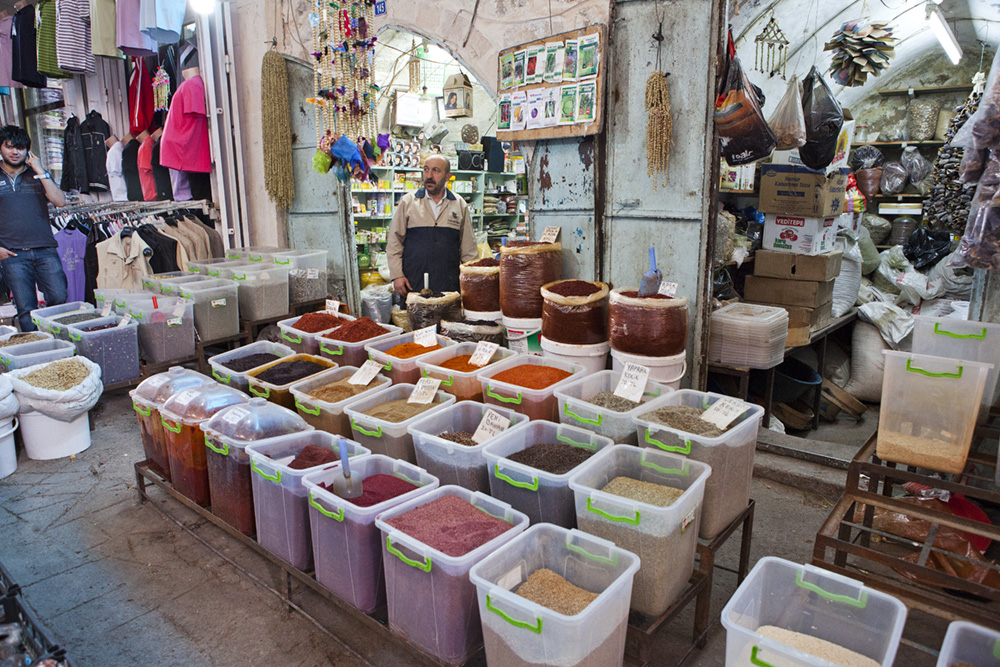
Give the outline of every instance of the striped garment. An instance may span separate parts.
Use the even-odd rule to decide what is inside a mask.
[[[79,73],[94,72],[95,64],[91,46],[90,5],[88,0],[56,0],[56,37],[55,44],[59,68],[68,72]]]

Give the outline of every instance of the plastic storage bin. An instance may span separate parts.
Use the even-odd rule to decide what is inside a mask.
[[[109,288],[96,288],[94,292],[96,306],[96,310],[102,311],[105,304],[109,302],[113,304],[115,299],[128,295],[138,295],[144,292],[137,290],[133,290]]]
[[[658,617],[672,604],[685,587],[692,573],[705,483],[711,471],[708,465],[663,452],[617,444],[579,467],[568,482],[574,493],[578,526],[581,530],[612,541],[617,545],[639,555],[641,564],[633,585],[631,608],[647,616]],[[660,507],[603,492],[604,486],[620,476],[684,490],[683,494],[669,507]]]
[[[158,282],[158,293],[169,296],[183,296],[179,293],[184,290],[186,286],[190,286],[203,281],[212,279],[200,274],[187,273],[179,276],[164,278]]]
[[[507,431],[493,439],[483,450],[489,476],[490,495],[525,513],[533,524],[544,522],[573,529],[576,525],[574,492],[569,487],[569,480],[575,472],[606,448],[614,444],[611,439],[580,428],[546,421],[533,421],[521,428]],[[591,451],[593,456],[572,470],[562,474],[553,474],[506,458],[538,443],[558,443]]]
[[[885,365],[876,450],[877,456],[884,460],[954,474],[960,473],[964,468],[981,404],[982,394],[990,368],[990,364],[885,350]]]
[[[255,520],[249,457],[245,450],[248,444],[266,439],[314,430],[293,412],[260,398],[252,398],[247,404],[231,406],[217,413],[202,425],[205,441],[211,508],[214,514],[247,536],[255,533]]]
[[[416,386],[411,384],[397,384],[378,391],[345,406],[344,411],[349,419],[354,438],[367,447],[371,448],[372,452],[415,463],[416,461],[412,435],[408,431],[408,427],[419,419],[435,413],[455,402],[455,397],[439,390],[434,400],[441,402],[428,410],[408,419],[398,422],[391,422],[364,414],[365,411],[387,402],[408,399]]]
[[[299,353],[317,355],[319,351],[319,344],[318,340],[320,336],[333,330],[344,323],[356,319],[348,315],[338,314],[342,321],[332,327],[316,332],[307,332],[297,329],[294,325],[302,316],[297,316],[279,321],[277,325],[281,333],[282,342]]]
[[[611,667],[622,664],[624,653],[633,578],[639,567],[639,557],[606,541],[576,530],[569,530],[547,524],[536,524],[473,566],[469,577],[476,587],[487,662],[505,667],[524,667],[559,664],[587,667]],[[543,568],[553,571],[577,586],[599,595],[583,611],[570,617],[516,595],[515,591],[532,573]]]
[[[475,587],[468,577],[469,570],[486,556],[524,531],[528,524],[527,516],[484,494],[449,485],[443,486],[384,512],[375,519],[381,532],[389,624],[392,630],[443,662],[450,664],[461,664],[477,649],[483,639]],[[388,520],[445,495],[454,495],[484,511],[511,524],[511,529],[460,557],[449,556],[390,526]]]
[[[342,478],[341,466],[306,475],[302,480],[308,492],[310,526],[316,578],[319,583],[348,603],[366,613],[371,613],[385,602],[384,572],[382,567],[381,534],[375,523],[376,516],[382,512],[437,488],[440,481],[423,470],[406,462],[373,454],[351,462],[352,483],[357,485],[373,475],[391,475],[414,484],[420,488],[368,507],[361,507],[318,485],[332,485],[335,478]]]
[[[309,518],[308,491],[301,481],[305,475],[338,465],[340,463],[329,463],[298,470],[290,468],[287,464],[308,445],[316,445],[338,452],[339,437],[320,431],[310,431],[258,441],[247,446],[246,451],[250,459],[256,525],[258,542],[269,551],[302,571],[313,567]],[[348,440],[348,456],[351,458],[371,454],[370,450],[353,441]]]
[[[247,371],[237,372],[226,367],[225,362],[255,354],[270,353],[282,358],[293,355],[295,351],[284,345],[267,341],[260,341],[211,357],[208,361],[212,369],[212,375],[216,380],[245,392],[249,392],[249,385],[246,377]]]
[[[291,410],[295,409],[293,396],[290,391],[292,385],[312,376],[302,377],[282,385],[276,385],[257,378],[259,374],[279,364],[297,361],[308,361],[316,363],[325,368],[337,367],[335,363],[323,358],[304,354],[294,354],[269,363],[246,372],[245,376],[248,382],[250,394],[264,398]]]
[[[289,269],[289,296],[291,304],[296,304],[325,299],[328,295],[327,272],[327,250],[286,250],[273,254],[273,263]]]
[[[40,337],[36,340],[24,341],[27,342],[39,342],[42,340],[53,340],[54,336],[49,332],[40,330],[31,332],[21,332],[14,330],[0,335],[0,341],[8,341],[11,337],[28,335]],[[15,344],[25,344],[23,343],[14,343],[10,345]],[[0,348],[1,351],[4,348]]]
[[[223,277],[230,277],[238,283],[238,299],[240,316],[245,321],[258,321],[282,316],[289,312],[288,269],[272,265],[265,266],[245,266],[235,267]]]
[[[539,341],[543,351],[542,356],[561,360],[582,365],[587,373],[601,372],[607,368],[607,356],[610,349],[610,344],[606,342],[591,344],[570,344],[551,341],[542,336]]]
[[[32,321],[39,329],[50,332],[57,335],[64,331],[65,327],[52,322],[50,319],[61,314],[67,315],[73,312],[91,312],[95,310],[95,307],[85,302],[75,301],[33,310],[30,315]]]
[[[133,390],[129,392],[139,422],[141,437],[147,461],[151,469],[170,482],[170,470],[164,431],[159,410],[172,395],[190,387],[211,383],[211,379],[195,371],[176,366],[165,372],[153,376],[143,381]]]
[[[673,390],[679,389],[687,369],[687,353],[683,352],[673,356],[661,357],[650,357],[630,354],[611,349],[612,370],[622,372],[629,361],[649,368],[649,378],[656,381]]]
[[[645,414],[665,406],[689,406],[705,410],[725,396],[719,394],[689,390],[679,390],[654,401],[635,413],[633,418],[640,446],[654,448],[681,455],[708,464],[712,471],[705,488],[699,535],[704,539],[712,539],[728,526],[746,508],[749,503],[758,430],[763,416],[763,407],[746,402],[746,411],[733,421],[728,431],[715,438],[698,436],[645,419]]]
[[[59,338],[66,339],[68,327],[80,325],[97,318],[101,317],[101,312],[88,305],[87,308],[72,312],[55,315],[46,318],[51,331]]]
[[[231,266],[238,266],[246,263],[238,259],[224,258],[210,258],[203,260],[188,261],[188,271],[192,273],[199,273],[202,275],[213,278],[226,277],[221,274],[222,269]]]
[[[721,620],[727,632],[726,647],[726,666],[771,664],[777,666],[827,666],[831,663],[761,635],[756,631],[763,626],[772,626],[822,639],[868,657],[886,667],[893,664],[906,616],[906,607],[897,599],[846,577],[809,565],[800,565],[773,556],[760,559],[723,609]]]
[[[48,339],[0,348],[0,369],[4,372],[70,357],[75,354],[75,347],[73,343],[64,340]]]
[[[498,362],[517,356],[517,353],[503,348],[498,348],[489,363],[476,370],[461,372],[446,368],[439,365],[458,356],[467,355],[473,355],[479,343],[465,342],[436,351],[421,357],[417,364],[421,372],[421,376],[441,379],[441,389],[453,395],[460,401],[466,400],[483,401],[483,390],[479,378],[482,372]]]
[[[392,337],[388,337],[373,341],[368,341],[364,347],[370,358],[383,364],[384,372],[395,384],[410,383],[414,384],[419,380],[421,372],[417,364],[427,355],[431,354],[434,350],[406,359],[402,359],[388,355],[386,351],[398,345],[413,341],[414,334],[412,332]],[[455,341],[437,334],[437,344],[443,347],[447,347],[456,345]]]
[[[201,424],[226,407],[247,402],[247,395],[234,389],[210,382],[185,389],[175,394],[164,403],[160,410],[170,469],[171,481],[175,489],[201,506],[208,506],[210,501],[205,442]]]
[[[194,301],[194,319],[196,329],[202,341],[207,342],[240,335],[238,296],[238,289],[235,281],[220,279],[205,279],[180,285],[175,291],[179,296]]]
[[[144,290],[156,293],[162,293],[160,285],[162,280],[190,275],[197,272],[177,271],[166,272],[142,277],[141,281]]]
[[[283,252],[283,249],[273,246],[247,246],[249,247],[231,248],[227,251],[227,259],[232,260],[240,260],[246,263],[263,263],[266,257],[269,261],[275,253]]]
[[[77,354],[86,357],[101,367],[103,384],[107,386],[129,381],[140,377],[140,367],[138,337],[138,323],[134,320],[122,326],[117,326],[123,319],[119,316],[111,315],[68,327],[67,337],[76,347]],[[117,325],[113,328],[91,331],[87,329],[104,326],[109,324]]]
[[[985,667],[1000,667],[1000,632],[982,627],[966,621],[955,621],[950,623],[942,645],[936,667],[952,667],[959,664],[974,665]]]
[[[783,361],[785,344],[788,333],[788,313],[784,308],[744,303],[734,303],[713,312],[711,316],[711,332],[708,356],[710,361],[737,366],[761,369],[772,368]]]
[[[642,398],[642,403],[631,411],[619,412],[597,406],[587,401],[597,394],[606,391],[614,392],[621,378],[621,371],[605,370],[573,379],[559,388],[554,392],[557,402],[560,422],[592,431],[621,444],[637,444],[636,431],[632,417],[639,412],[644,411],[648,402],[672,391],[669,387],[652,380],[647,381]]]
[[[333,402],[318,399],[308,394],[313,390],[331,383],[349,379],[359,369],[351,367],[339,367],[324,371],[294,384],[290,388],[296,410],[301,417],[316,428],[333,434],[348,437],[352,436],[349,418],[344,412],[345,406],[357,400],[389,386],[391,381],[380,374],[373,379],[374,386],[344,400]]]
[[[538,419],[553,421],[558,421],[558,407],[554,392],[567,384],[573,379],[581,377],[584,372],[583,366],[549,358],[528,355],[516,357],[494,364],[480,374],[480,382],[482,386],[485,403],[503,406],[519,411],[533,420]],[[509,368],[527,364],[554,367],[570,372],[571,376],[542,389],[530,389],[510,383],[496,381],[492,377]]]
[[[473,401],[460,401],[448,406],[432,415],[420,418],[406,428],[413,438],[417,464],[440,479],[443,483],[461,486],[472,491],[489,492],[489,476],[486,459],[483,453],[484,448],[500,436],[495,436],[476,446],[466,446],[441,438],[439,434],[447,432],[475,432],[487,411],[492,410],[510,419],[510,424],[504,434],[529,422],[527,417],[510,409],[486,405]]]
[[[182,298],[162,296],[158,297],[147,297],[140,299],[127,299],[129,314],[138,321],[138,337],[143,356],[149,363],[161,363],[193,357],[196,349],[193,310],[193,302]]]
[[[996,401],[997,386],[1000,375],[1000,324],[921,316],[915,316],[911,352],[920,354],[989,363],[994,366],[988,372],[978,419],[980,423],[986,421],[990,408]]]
[[[360,367],[369,358],[369,354],[365,347],[369,344],[400,335],[403,332],[401,328],[385,323],[378,324],[389,332],[362,341],[354,342],[348,342],[327,338],[325,334],[318,338],[319,355],[332,360],[343,366],[349,366]]]

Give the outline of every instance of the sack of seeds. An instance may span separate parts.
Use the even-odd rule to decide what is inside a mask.
[[[16,396],[13,393],[13,387],[10,381],[6,376],[0,375],[0,405],[0,420],[6,420],[16,415],[19,411],[19,403]]]
[[[14,370],[8,373],[15,394],[20,404],[21,412],[37,411],[53,419],[68,422],[90,410],[98,402],[103,390],[100,366],[84,357],[74,357]]]

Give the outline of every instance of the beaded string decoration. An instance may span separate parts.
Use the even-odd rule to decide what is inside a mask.
[[[170,82],[169,75],[161,65],[157,70],[152,80],[152,84],[154,96],[154,111],[168,110],[170,95]]]

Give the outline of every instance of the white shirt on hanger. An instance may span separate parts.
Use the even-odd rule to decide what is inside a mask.
[[[122,165],[122,158],[123,146],[121,142],[117,142],[107,151],[106,166],[111,194],[114,201],[127,201],[127,185],[123,174]]]

